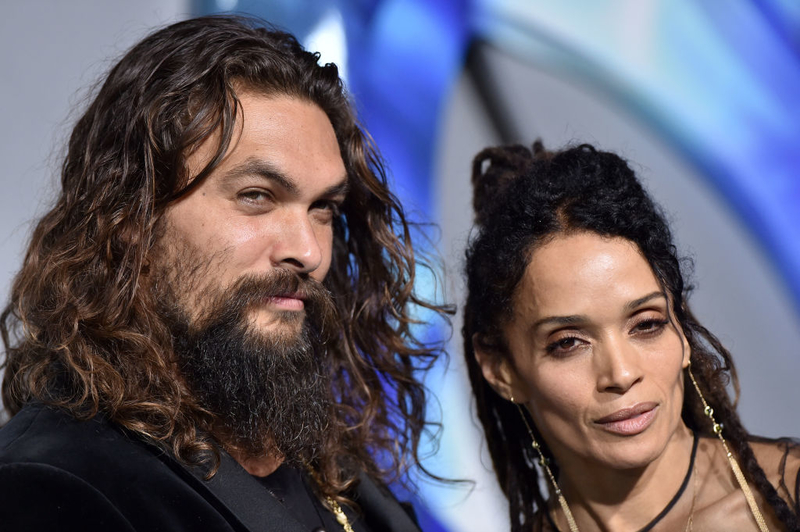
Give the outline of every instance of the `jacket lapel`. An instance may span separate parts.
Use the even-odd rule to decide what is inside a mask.
[[[229,455],[222,451],[219,472],[209,481],[203,481],[209,490],[252,532],[307,532],[305,528],[254,478],[248,473]],[[388,490],[379,487],[367,475],[363,474],[359,476],[359,483],[356,494],[356,500],[363,510],[371,529],[376,532],[421,532],[417,524]]]
[[[361,474],[358,488],[356,501],[361,507],[372,530],[383,532],[420,532],[420,528],[414,520],[403,508],[395,497],[385,488],[379,487],[366,474]]]
[[[307,532],[285,507],[281,504],[253,477],[242,468],[229,454],[221,450],[220,457],[220,466],[216,475],[209,481],[204,481],[209,490],[232,511],[245,526],[252,532]]]
[[[205,468],[186,468],[166,452],[152,445],[148,445],[157,457],[168,466],[223,515],[236,532],[307,532],[285,507],[278,502],[259,482],[248,473],[225,451],[220,450],[220,464],[216,475],[209,481],[204,479]]]
[[[209,481],[203,479],[205,472],[200,468],[187,469],[166,453],[156,447],[148,445],[160,459],[222,513],[236,531],[247,532],[307,532],[285,507],[278,502],[258,481],[248,473],[225,451],[220,450],[220,464],[216,475]],[[361,508],[371,529],[376,532],[421,532],[419,526],[387,489],[379,486],[365,474],[360,474],[355,500]]]

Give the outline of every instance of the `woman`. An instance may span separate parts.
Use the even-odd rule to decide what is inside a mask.
[[[473,163],[474,208],[477,229],[466,252],[467,297],[463,335],[470,378],[498,481],[509,501],[512,530],[798,530],[798,476],[800,449],[789,440],[771,441],[751,437],[742,426],[725,386],[731,381],[738,397],[738,380],[729,352],[693,317],[686,302],[687,291],[668,225],[622,158],[584,145],[551,154],[537,142],[531,151],[521,146],[484,149]]]

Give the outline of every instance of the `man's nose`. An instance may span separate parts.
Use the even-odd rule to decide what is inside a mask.
[[[299,273],[310,273],[319,268],[323,260],[321,247],[314,223],[310,218],[307,211],[286,213],[275,241],[272,246],[271,259],[273,266],[286,268]]]
[[[611,338],[604,341],[595,353],[594,362],[597,374],[597,391],[623,394],[628,391],[631,387],[642,379],[641,362],[641,353],[625,339],[619,338]]]

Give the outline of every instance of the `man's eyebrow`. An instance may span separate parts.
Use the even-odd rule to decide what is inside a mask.
[[[298,187],[296,183],[273,165],[266,161],[253,158],[249,158],[231,169],[223,175],[222,179],[225,183],[234,181],[241,178],[255,175],[277,184],[293,195],[298,193]]]
[[[664,293],[660,291],[656,291],[647,295],[632,301],[631,301],[625,305],[625,310],[633,310],[637,308],[647,302],[653,299],[659,298],[667,299]]]
[[[350,184],[349,180],[345,175],[340,182],[330,187],[323,192],[322,196],[327,197],[346,196],[349,190]]]
[[[290,194],[295,196],[299,194],[299,188],[296,182],[268,161],[252,158],[248,159],[226,172],[222,178],[223,182],[230,182],[248,176],[256,175],[266,180],[276,183]],[[349,187],[349,181],[345,174],[340,182],[330,187],[323,192],[322,196],[327,197],[346,194]]]

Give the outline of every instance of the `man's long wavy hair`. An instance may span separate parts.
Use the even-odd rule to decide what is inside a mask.
[[[686,302],[692,287],[686,284],[671,232],[658,206],[653,202],[625,160],[612,153],[599,151],[587,144],[555,152],[546,151],[538,140],[532,150],[522,146],[487,148],[474,157],[472,178],[475,231],[466,252],[467,297],[462,333],[469,376],[497,478],[509,504],[512,532],[540,529],[547,509],[546,497],[539,488],[538,457],[530,444],[530,437],[516,405],[498,394],[484,378],[475,356],[475,344],[493,357],[511,356],[501,328],[511,317],[515,293],[535,249],[561,233],[586,231],[609,237],[621,237],[635,244],[649,265],[671,303],[671,312],[691,347],[691,370],[719,422],[724,424],[724,436],[739,458],[748,480],[753,483],[789,530],[798,530],[798,517],[776,491],[761,469],[748,442],[750,437],[740,421],[735,405],[740,389],[731,355],[713,334],[697,321]],[[716,436],[686,373],[682,417],[687,426],[699,435]],[[558,466],[536,427],[532,428],[557,478]],[[733,383],[734,399],[728,393],[728,384]]]
[[[184,463],[197,464],[216,452],[217,445],[210,435],[215,419],[175,376],[171,335],[147,289],[148,255],[158,237],[158,225],[167,207],[199,185],[219,164],[235,136],[234,122],[240,107],[235,89],[300,98],[318,105],[330,118],[349,177],[349,192],[335,223],[332,265],[325,282],[336,304],[340,334],[327,345],[341,436],[321,450],[318,465],[323,493],[338,497],[352,486],[361,470],[378,480],[391,481],[419,460],[418,445],[425,426],[425,390],[415,372],[428,368],[440,353],[438,346],[424,343],[412,334],[414,306],[425,307],[443,315],[450,309],[420,300],[414,293],[415,270],[422,264],[413,254],[410,227],[396,198],[390,193],[381,160],[369,137],[360,129],[334,64],[318,65],[319,55],[305,51],[291,35],[264,27],[259,21],[236,17],[208,17],[180,22],[152,34],[129,51],[116,65],[73,130],[61,172],[61,192],[54,207],[38,222],[0,323],[6,354],[2,393],[5,408],[13,416],[31,399],[62,408],[83,420],[100,413],[121,426],[169,448]],[[220,140],[215,154],[197,176],[188,176],[185,159],[189,152],[218,131]]]

